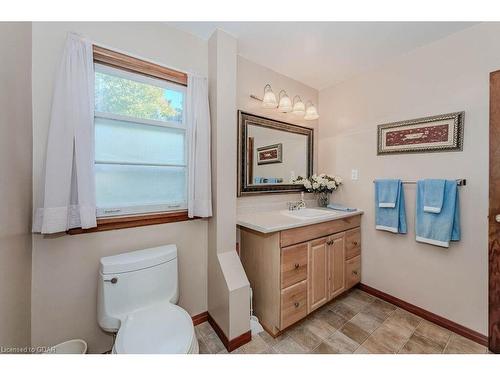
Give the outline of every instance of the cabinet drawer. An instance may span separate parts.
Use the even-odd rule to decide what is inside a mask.
[[[361,256],[358,256],[345,261],[345,288],[348,289],[355,285],[361,281]]]
[[[280,331],[303,318],[307,315],[307,279],[301,282],[281,291],[281,318]]]
[[[359,227],[361,218],[359,215],[343,218],[321,223],[290,229],[284,230],[280,232],[280,241],[281,247],[283,247],[319,238],[348,230],[354,228]]]
[[[307,278],[308,250],[308,245],[307,243],[281,248],[281,290],[288,287]]]
[[[356,228],[345,232],[345,250],[346,248],[345,255],[346,259],[352,258],[361,254],[361,233],[360,228]]]

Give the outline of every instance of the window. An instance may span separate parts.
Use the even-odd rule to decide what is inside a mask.
[[[105,217],[184,210],[187,206],[187,178],[185,112],[185,101],[186,87],[180,84],[114,67],[96,62],[95,67],[95,169],[97,216],[101,218]]]

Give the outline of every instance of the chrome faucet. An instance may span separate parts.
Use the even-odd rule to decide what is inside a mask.
[[[287,202],[288,210],[291,211],[299,210],[307,207],[304,199],[304,192],[301,192],[301,199],[302,200],[293,202],[294,201]]]

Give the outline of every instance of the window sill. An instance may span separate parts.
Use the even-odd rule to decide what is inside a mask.
[[[97,219],[97,227],[88,229],[76,228],[68,230],[67,234],[71,235],[97,232],[113,230],[130,228],[176,222],[187,221],[197,219],[197,217],[193,218],[189,218],[186,209],[181,211],[168,212],[153,214],[134,215],[126,216],[101,218]]]

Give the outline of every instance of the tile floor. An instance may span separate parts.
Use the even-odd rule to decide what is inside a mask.
[[[232,352],[236,354],[280,354],[303,353],[336,354],[359,353],[363,354],[374,353],[434,354],[443,353],[488,353],[487,348],[474,342],[416,316],[408,312],[359,290],[355,289],[347,294],[318,309],[307,318],[277,338],[272,338],[266,331],[252,337],[252,341]],[[209,354],[227,354],[227,350],[209,324],[205,322],[195,327],[199,343],[200,353]]]

